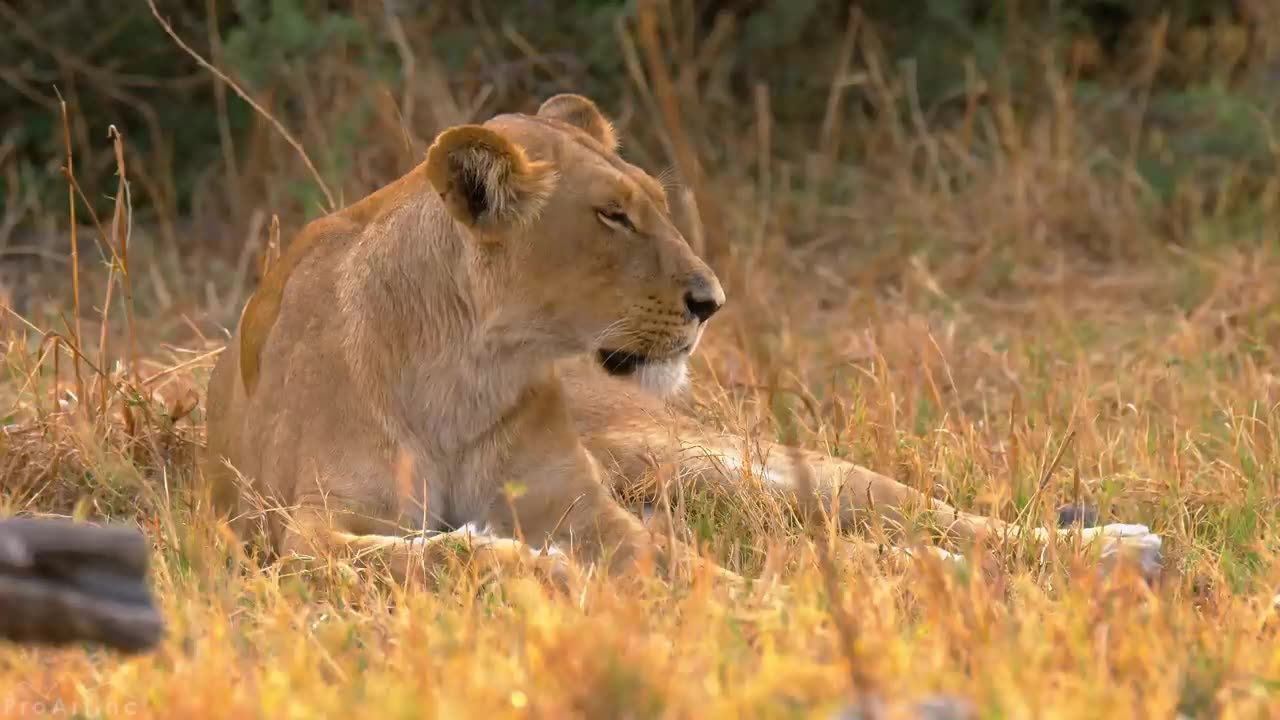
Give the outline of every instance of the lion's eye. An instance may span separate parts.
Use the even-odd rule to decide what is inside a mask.
[[[601,221],[608,226],[617,228],[619,227],[634,232],[636,231],[635,226],[627,214],[620,210],[611,208],[598,210],[597,214]]]

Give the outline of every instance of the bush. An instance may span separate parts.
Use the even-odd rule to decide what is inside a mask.
[[[402,157],[357,157],[350,148],[397,131],[392,118],[405,98],[418,96],[417,124],[400,132],[428,138],[442,120],[439,88],[430,87],[429,65],[439,64],[459,113],[481,115],[500,109],[528,108],[536,98],[570,87],[592,94],[611,107],[636,107],[625,51],[616,29],[636,13],[636,0],[510,1],[439,4],[402,0],[352,5],[314,0],[164,2],[159,9],[181,37],[231,76],[305,141],[323,178],[346,198],[406,167]],[[172,220],[190,215],[201,201],[223,211],[240,207],[236,197],[266,195],[277,209],[314,216],[326,206],[314,180],[302,175],[286,188],[230,176],[283,167],[296,161],[254,136],[274,131],[172,41],[145,5],[72,1],[53,11],[28,12],[0,5],[0,17],[10,28],[0,39],[0,125],[11,129],[0,140],[0,157],[11,185],[22,184],[34,198],[65,182],[59,170],[65,154],[59,95],[66,100],[78,180],[98,213],[109,212],[116,165],[106,131],[113,125],[125,135],[138,216]],[[963,99],[975,76],[1000,83],[1016,98],[1040,103],[1045,47],[1069,61],[1073,38],[1090,36],[1101,53],[1124,66],[1125,37],[1167,11],[1174,30],[1240,16],[1238,2],[1207,0],[1175,2],[1084,0],[1028,5],[957,0],[912,4],[877,0],[866,4],[854,70],[865,71],[865,53],[880,50],[895,78],[901,62],[911,61],[912,93],[896,87],[892,101],[906,107],[914,95],[930,120],[947,121],[947,106]],[[757,85],[768,86],[777,123],[803,128],[822,122],[850,5],[832,0],[773,2],[714,0],[670,5],[667,52],[680,82],[701,82],[709,98],[700,109],[751,108]],[[844,95],[848,109],[884,113],[884,98],[864,82]],[[377,179],[348,180],[366,171]],[[736,31],[717,31],[729,19]],[[408,57],[418,73],[410,79]],[[712,123],[731,122],[718,113]]]

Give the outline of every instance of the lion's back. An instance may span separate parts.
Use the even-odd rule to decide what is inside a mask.
[[[259,455],[246,446],[245,437],[254,438],[254,448],[261,446],[275,433],[273,417],[290,395],[280,394],[287,375],[300,371],[315,374],[315,369],[302,367],[332,332],[335,311],[334,266],[359,233],[351,225],[331,216],[308,224],[296,237],[247,301],[234,331],[214,365],[206,391],[206,444],[201,468],[215,509],[224,514],[238,509],[240,492],[236,470],[252,482],[262,470],[255,461]]]

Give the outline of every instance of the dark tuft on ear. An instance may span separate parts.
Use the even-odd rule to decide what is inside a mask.
[[[618,147],[618,138],[612,124],[600,111],[596,104],[586,97],[575,94],[559,94],[546,99],[536,114],[540,117],[555,119],[583,130],[610,151],[616,151]]]
[[[448,129],[439,135],[428,151],[425,169],[428,180],[439,194],[451,215],[463,224],[483,230],[493,230],[509,226],[527,225],[535,219],[554,188],[555,174],[549,164],[530,161],[523,149],[498,132],[479,125],[466,125]]]
[[[465,200],[469,217],[482,218],[487,210],[491,209],[492,204],[486,191],[485,180],[480,174],[476,172],[476,168],[464,162],[459,162],[457,158],[450,158],[450,172],[456,178],[457,188],[461,199]]]

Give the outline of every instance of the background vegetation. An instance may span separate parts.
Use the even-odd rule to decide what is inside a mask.
[[[894,707],[940,691],[967,701],[980,717],[1264,717],[1280,711],[1275,609],[1280,479],[1277,103],[1280,15],[1266,2],[1242,0],[879,1],[573,0],[322,2],[311,0],[69,1],[52,4],[0,2],[0,329],[6,342],[0,390],[0,512],[63,513],[139,523],[157,545],[155,585],[174,628],[161,652],[128,661],[89,651],[0,650],[0,714],[26,718],[74,707],[85,717],[468,716],[600,717],[821,716],[857,698],[879,697]],[[464,572],[438,593],[405,591],[345,572],[252,567],[191,501],[192,449],[201,441],[203,382],[268,252],[308,219],[358,197],[414,166],[440,128],[536,104],[563,89],[590,94],[617,119],[630,160],[704,179],[707,253],[727,281],[731,299],[700,352],[695,407],[707,423],[839,453],[966,507],[1007,517],[1043,517],[1055,504],[1082,496],[1110,519],[1147,523],[1166,538],[1166,572],[1150,587],[1126,572],[1099,576],[1068,548],[1048,559],[994,546],[982,572],[890,567],[851,553],[824,574],[815,543],[755,497],[694,499],[681,521],[721,561],[754,575],[783,572],[792,597],[725,598],[694,580],[625,586],[599,582],[575,602],[545,594],[526,577],[480,578]]]

